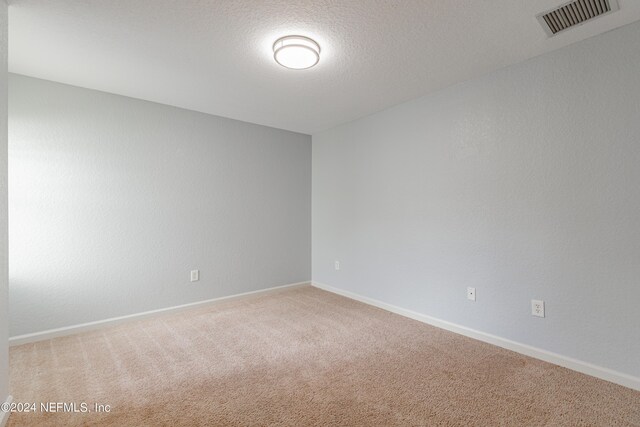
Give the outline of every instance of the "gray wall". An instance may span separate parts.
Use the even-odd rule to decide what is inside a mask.
[[[16,75],[9,75],[9,201],[10,299],[10,331],[12,336],[302,281],[310,280],[311,246],[311,137],[138,100]],[[189,275],[191,269],[200,269],[201,281],[190,284]]]
[[[0,403],[4,402],[9,392],[8,341],[8,308],[7,253],[7,45],[8,35],[7,4],[5,0],[0,0]]]
[[[553,52],[313,136],[313,277],[315,281],[472,328],[640,377],[640,128],[640,22]],[[544,320],[530,316],[530,299],[545,299],[547,316]],[[477,303],[466,300],[466,286],[477,287]],[[342,261],[340,271],[334,271],[334,260]]]

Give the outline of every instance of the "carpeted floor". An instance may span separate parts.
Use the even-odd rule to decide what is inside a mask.
[[[157,426],[205,426],[330,425],[353,426],[432,425],[455,426],[640,426],[640,392],[625,388],[458,335],[310,287],[304,287],[224,303],[78,335],[14,347],[10,353],[12,393],[16,402],[64,402],[87,403],[90,410],[94,403],[111,405],[110,413],[13,413],[8,426],[60,425]]]

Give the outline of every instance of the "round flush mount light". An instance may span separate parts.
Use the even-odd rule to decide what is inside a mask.
[[[310,68],[317,64],[320,58],[320,46],[313,40],[307,37],[294,35],[278,38],[273,45],[274,58],[277,63],[287,68],[299,70]]]

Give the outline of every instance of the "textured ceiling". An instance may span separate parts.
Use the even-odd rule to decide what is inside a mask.
[[[311,134],[507,65],[515,63],[640,19],[640,0],[619,0],[621,10],[549,39],[538,23],[534,15],[566,2],[562,0],[295,0],[233,1],[173,0],[11,0],[9,10],[9,67],[12,72],[163,103],[260,124]],[[271,47],[274,40],[285,34],[304,34],[316,39],[322,46],[321,62],[315,68],[303,71],[286,70],[273,61]]]

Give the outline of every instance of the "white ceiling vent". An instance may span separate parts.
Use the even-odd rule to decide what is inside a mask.
[[[619,9],[617,0],[575,0],[557,8],[541,14],[536,17],[549,36],[551,36],[575,26],[579,25],[594,18],[610,13]]]

